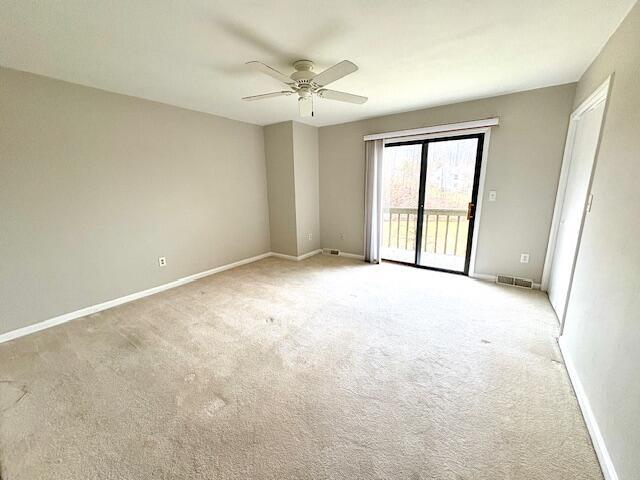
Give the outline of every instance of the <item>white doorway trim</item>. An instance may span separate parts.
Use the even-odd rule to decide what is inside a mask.
[[[490,144],[491,127],[475,128],[463,130],[445,131],[440,131],[436,133],[426,133],[409,136],[384,138],[384,144],[402,141],[424,140],[428,139],[437,138],[459,136],[482,133],[484,136],[483,149],[479,176],[479,180],[475,211],[475,225],[473,229],[472,242],[469,265],[468,276],[477,278],[479,274],[477,274],[475,268],[477,252],[477,246],[481,222],[482,209],[487,166]],[[496,123],[491,125],[497,125],[497,121]]]
[[[468,276],[472,277],[476,276],[476,262],[478,238],[482,223],[482,210],[484,195],[484,190],[490,143],[491,128],[486,128],[485,131],[483,151],[480,168],[478,188],[475,211],[475,216],[476,224],[473,230]]]
[[[541,288],[544,292],[548,290],[553,261],[561,218],[575,141],[576,133],[579,121],[583,115],[600,105],[607,100],[610,91],[612,76],[609,76],[586,100],[581,103],[571,115],[568,130],[555,204],[541,283]],[[587,208],[582,215],[577,243],[570,278],[569,288],[567,299],[569,298],[575,265],[580,246]],[[606,104],[596,148],[595,155],[589,179],[588,192],[590,192],[593,180],[593,174],[595,170],[606,113]],[[559,318],[561,326],[565,318]]]

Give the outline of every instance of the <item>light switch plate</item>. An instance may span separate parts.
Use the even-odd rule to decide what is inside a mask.
[[[528,253],[522,253],[520,257],[520,262],[523,263],[529,263],[529,259],[530,257]]]

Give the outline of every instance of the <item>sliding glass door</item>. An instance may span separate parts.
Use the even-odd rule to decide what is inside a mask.
[[[400,143],[393,143],[386,145],[383,163],[383,234],[382,259],[458,273],[468,274],[477,193],[484,134],[475,134]]]

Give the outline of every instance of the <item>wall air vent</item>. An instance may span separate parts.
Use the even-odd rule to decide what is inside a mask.
[[[496,281],[497,283],[507,285],[514,285],[515,281],[514,277],[507,276],[503,275],[498,275]]]
[[[503,275],[498,275],[496,281],[498,283],[504,285],[514,286],[522,288],[533,289],[533,282],[532,280],[515,277],[511,276]]]
[[[514,281],[514,285],[518,287],[531,289],[533,288],[533,284],[532,280],[519,278],[515,278]]]
[[[324,250],[323,248],[323,254],[328,255],[340,256],[340,251],[336,249],[329,249],[325,248]]]

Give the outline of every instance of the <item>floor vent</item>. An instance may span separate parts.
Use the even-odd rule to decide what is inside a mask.
[[[522,288],[533,289],[533,282],[532,280],[515,277],[511,276],[503,275],[498,275],[496,281],[496,282],[500,284],[514,286]]]
[[[325,248],[324,250],[323,248],[323,254],[330,255],[338,256],[340,255],[340,251],[336,249],[329,249]]]

